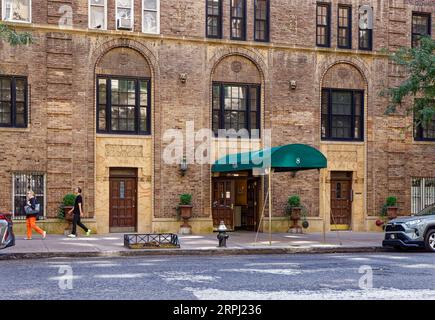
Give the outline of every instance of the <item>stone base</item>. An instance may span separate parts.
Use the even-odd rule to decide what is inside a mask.
[[[180,227],[179,234],[184,235],[188,235],[192,234],[192,228],[190,227]]]
[[[303,234],[303,230],[302,227],[293,227],[289,228],[287,232],[289,233],[296,234]]]

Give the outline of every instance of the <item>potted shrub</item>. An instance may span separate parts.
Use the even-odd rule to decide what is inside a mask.
[[[72,221],[72,214],[71,216],[67,214],[74,206],[75,198],[76,196],[73,194],[66,194],[63,199],[61,204],[59,208],[58,214],[58,218],[63,219],[67,221]]]
[[[388,196],[390,197],[387,197],[385,205],[386,210],[386,214],[389,219],[393,219],[397,218],[398,215],[397,198],[393,196]]]
[[[288,215],[289,215],[291,220],[298,220],[301,218],[302,208],[300,198],[301,197],[297,195],[293,195],[288,198],[286,211]]]
[[[191,232],[191,227],[188,223],[188,218],[189,220],[192,216],[192,195],[190,194],[181,194],[180,196],[180,200],[179,204],[177,208],[179,210],[181,218],[183,219],[183,223],[181,226],[180,233],[183,234],[190,234]]]
[[[289,230],[296,230],[296,232],[302,232],[302,228],[298,225],[298,221],[301,219],[303,207],[302,208],[300,197],[299,195],[294,195],[289,197],[287,201],[286,212],[289,216],[293,223]]]

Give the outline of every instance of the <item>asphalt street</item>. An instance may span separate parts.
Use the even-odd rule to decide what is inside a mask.
[[[129,258],[73,259],[59,258],[43,260],[28,260],[0,261],[0,292],[7,293],[1,299],[159,299],[215,299],[222,300],[245,299],[249,300],[264,299],[377,299],[428,299],[435,300],[435,254],[420,252],[391,252],[372,254],[331,254],[228,256],[211,257],[205,256],[154,256]]]

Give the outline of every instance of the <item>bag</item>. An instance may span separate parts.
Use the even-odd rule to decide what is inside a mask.
[[[25,210],[26,215],[38,215],[40,212],[40,204],[38,203],[35,204],[35,209],[32,209],[32,207],[27,205],[23,208],[25,208]]]

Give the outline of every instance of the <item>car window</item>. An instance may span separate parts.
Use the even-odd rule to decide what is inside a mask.
[[[422,216],[431,215],[435,215],[435,205],[431,205],[433,206],[430,206],[417,213],[416,216]]]

